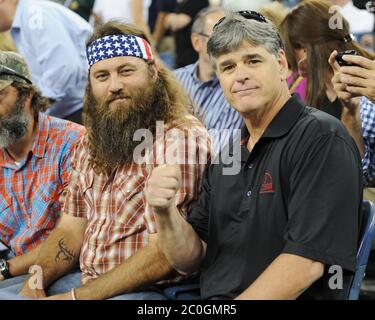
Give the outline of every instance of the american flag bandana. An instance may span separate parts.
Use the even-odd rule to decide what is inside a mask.
[[[150,45],[145,39],[132,35],[112,35],[110,36],[106,36],[95,41],[87,48],[86,52],[88,63],[90,67],[96,63],[100,61],[115,57],[122,56],[131,56],[140,58],[149,61],[153,61],[153,56]]]

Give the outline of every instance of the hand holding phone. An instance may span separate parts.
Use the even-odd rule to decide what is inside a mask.
[[[354,50],[347,50],[338,53],[335,59],[336,59],[337,63],[341,66],[356,66],[356,64],[343,60],[343,56],[346,55],[358,55],[358,53]]]

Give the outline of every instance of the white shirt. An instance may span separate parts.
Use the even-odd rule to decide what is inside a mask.
[[[272,2],[271,0],[223,0],[222,5],[224,8],[235,11],[246,10],[259,10],[259,8]]]
[[[374,14],[367,11],[363,9],[356,8],[350,0],[347,4],[342,7],[341,13],[349,23],[350,27],[350,31],[355,34],[358,33],[368,33],[373,31],[374,25]]]
[[[131,0],[96,0],[94,5],[93,12],[102,18],[104,23],[112,19],[116,19],[124,22],[131,23],[135,21],[132,16],[131,7]],[[152,0],[143,0],[144,4],[144,13],[145,21],[147,21],[148,15],[148,8]]]

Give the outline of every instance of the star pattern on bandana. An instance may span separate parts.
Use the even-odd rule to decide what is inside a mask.
[[[87,57],[89,65],[90,66],[102,60],[124,55],[128,56],[132,56],[145,59],[146,60],[151,60],[153,59],[150,46],[146,41],[138,37],[130,35],[114,35],[112,36],[106,36],[93,42],[87,49]]]

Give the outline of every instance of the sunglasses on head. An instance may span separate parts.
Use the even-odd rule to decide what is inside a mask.
[[[24,76],[12,69],[5,66],[0,65],[0,78],[3,74],[4,75],[14,76],[24,80],[25,81],[30,84],[32,84],[32,83],[28,78]]]
[[[261,14],[255,11],[247,10],[243,10],[245,11],[237,11],[236,13],[247,19],[250,19],[255,20],[259,22],[262,22],[267,23],[267,21],[265,17]],[[222,17],[222,18],[218,20],[218,22],[214,25],[213,30],[219,26],[226,18],[227,17]]]

